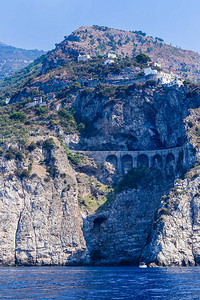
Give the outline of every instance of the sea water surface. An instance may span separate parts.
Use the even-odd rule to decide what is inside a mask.
[[[0,299],[200,299],[200,267],[166,268],[150,268],[142,269],[135,267],[16,267],[12,268],[0,268]]]

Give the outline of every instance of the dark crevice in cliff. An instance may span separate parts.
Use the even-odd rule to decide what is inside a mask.
[[[14,247],[15,251],[15,265],[18,265],[19,261],[18,263],[17,254],[17,235],[20,227],[20,223],[23,211],[23,208],[20,213],[17,225],[17,228],[15,232],[15,243]]]

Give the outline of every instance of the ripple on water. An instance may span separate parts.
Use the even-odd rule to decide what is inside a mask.
[[[23,267],[19,268],[0,268],[0,299],[92,299],[160,299],[200,299],[200,267],[170,268],[154,268],[141,269],[134,267],[32,267],[26,268]]]

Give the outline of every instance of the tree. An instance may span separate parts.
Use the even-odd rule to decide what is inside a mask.
[[[76,89],[80,89],[81,87],[80,83],[76,82],[73,84],[73,88]]]
[[[145,54],[141,53],[142,54],[137,55],[135,58],[137,62],[137,63],[141,63],[144,64],[152,60],[151,59],[151,58]]]
[[[18,121],[22,122],[26,119],[26,115],[22,112],[13,112],[15,113],[11,114],[9,118],[12,119],[16,120],[14,121]]]

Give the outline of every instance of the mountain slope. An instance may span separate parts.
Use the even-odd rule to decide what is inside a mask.
[[[44,54],[44,51],[34,50],[26,50],[6,45],[2,43],[0,43],[0,79],[10,75],[12,74],[16,71],[25,67],[29,64],[33,62],[35,59]]]
[[[189,265],[200,264],[199,238],[200,234],[200,185],[200,125],[200,88],[198,84],[184,82],[183,86],[164,86],[151,78],[144,79],[141,74],[147,64],[138,62],[136,54],[140,52],[148,53],[154,61],[157,54],[169,71],[171,63],[174,71],[182,75],[178,69],[182,62],[186,62],[191,69],[185,72],[189,77],[195,75],[193,64],[198,63],[199,56],[191,51],[185,51],[166,45],[162,40],[146,37],[142,32],[132,33],[97,26],[81,28],[68,37],[49,53],[40,57],[24,69],[1,81],[1,99],[10,96],[10,104],[0,101],[0,219],[0,265],[17,265],[132,264],[137,265],[141,260],[159,265]],[[104,66],[105,58],[96,54],[103,55],[114,51],[119,57],[110,65]],[[136,68],[136,81],[124,83],[125,72],[133,73]],[[78,62],[77,58],[79,54],[90,54],[93,58],[85,62]],[[122,83],[108,83],[108,77],[122,76]],[[189,169],[197,158],[196,164],[193,169]]]
[[[110,73],[119,72],[122,68],[126,68],[133,64],[133,66],[138,66],[133,59],[140,53],[145,53],[150,57],[153,62],[157,62],[166,73],[171,71],[184,79],[197,83],[200,81],[200,55],[192,51],[179,49],[175,47],[166,44],[162,39],[150,37],[141,32],[129,32],[95,25],[91,27],[81,27],[68,36],[53,49],[30,65],[26,68],[21,70],[12,76],[0,81],[0,98],[4,99],[27,87],[46,85],[50,86],[54,85],[55,81],[59,82],[60,86],[64,87],[66,81],[73,81],[87,77],[91,79],[98,78],[105,78],[108,74],[107,70],[102,72],[103,59],[99,57],[110,53],[115,53],[118,57]],[[84,64],[77,64],[77,57],[82,54],[88,54],[92,56],[92,60]],[[59,92],[59,88],[55,88],[55,92]],[[141,68],[140,64],[138,67]]]
[[[97,55],[104,55],[109,52],[113,52],[122,57],[128,56],[131,57],[135,56],[140,53],[148,54],[152,60],[162,65],[162,67],[169,71],[172,71],[185,78],[188,78],[195,82],[199,82],[200,76],[200,55],[194,51],[184,50],[168,45],[161,39],[147,36],[141,32],[131,32],[113,29],[101,26],[94,26],[90,27],[82,27],[76,30],[70,35],[66,37],[61,43],[57,44],[55,49],[47,56],[43,66],[43,70],[44,74],[48,70],[64,64],[70,60],[77,59],[78,54],[88,54],[92,56]]]

